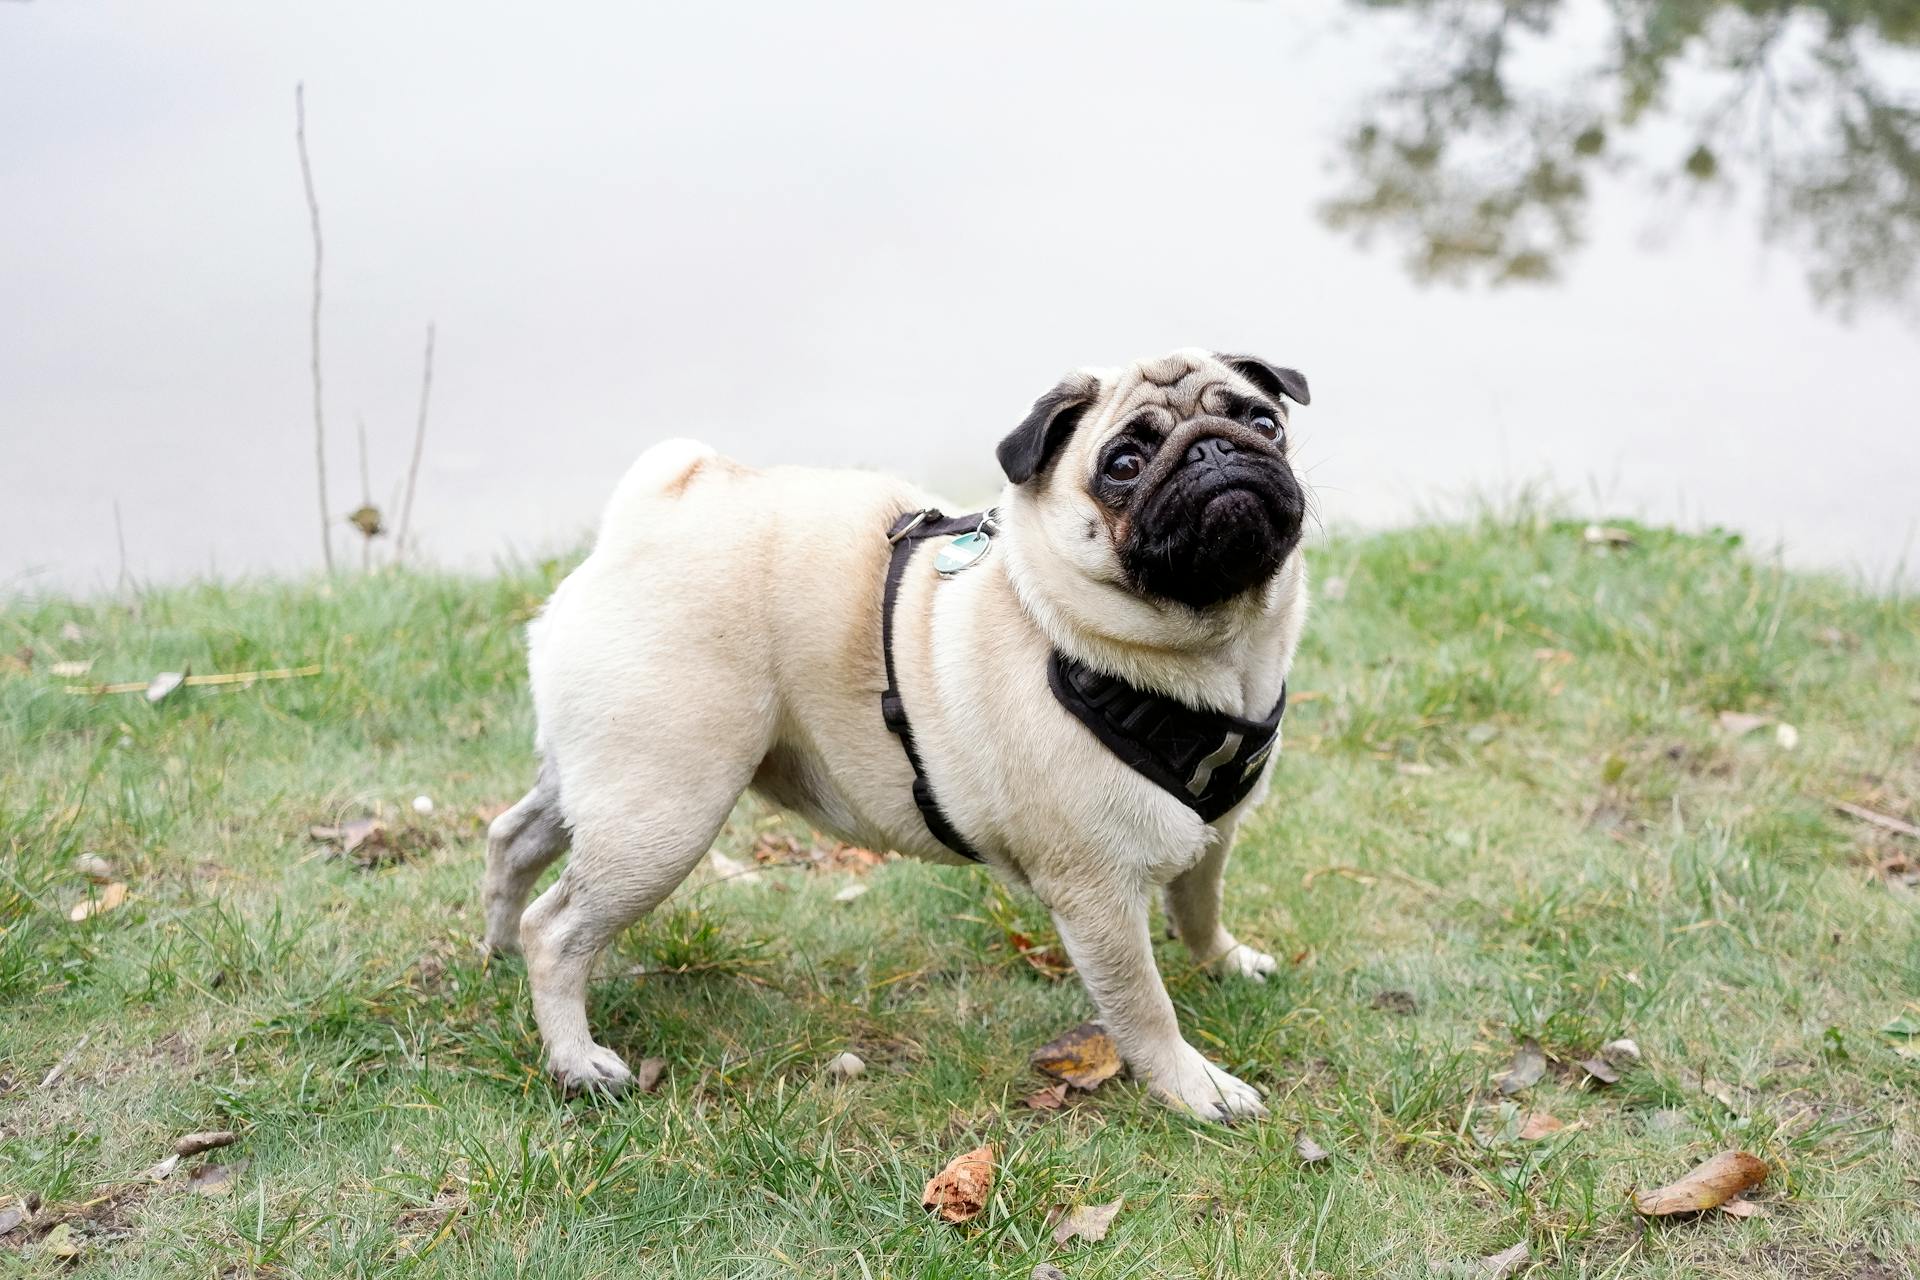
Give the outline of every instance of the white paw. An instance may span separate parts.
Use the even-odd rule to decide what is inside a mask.
[[[1277,963],[1272,955],[1255,950],[1243,944],[1236,943],[1212,962],[1214,972],[1222,976],[1234,976],[1264,983],[1267,975],[1276,971]]]
[[[1263,1119],[1269,1113],[1261,1101],[1259,1090],[1209,1062],[1195,1049],[1182,1043],[1170,1067],[1150,1073],[1150,1089],[1157,1096],[1207,1121],[1226,1122],[1245,1115]]]
[[[569,1096],[591,1091],[616,1094],[624,1090],[632,1079],[632,1074],[620,1056],[611,1050],[587,1041],[578,1050],[556,1051],[550,1055],[548,1066],[551,1073]]]

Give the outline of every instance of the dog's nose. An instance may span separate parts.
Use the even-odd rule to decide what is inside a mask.
[[[1236,448],[1232,441],[1222,436],[1210,436],[1195,442],[1186,453],[1185,460],[1188,465],[1195,464],[1211,459],[1216,465],[1223,463],[1227,456],[1235,452]]]

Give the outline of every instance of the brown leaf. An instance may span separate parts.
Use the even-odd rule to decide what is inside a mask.
[[[1728,710],[1718,713],[1717,722],[1720,731],[1728,737],[1741,738],[1773,722],[1771,717],[1748,713]]]
[[[1535,1141],[1564,1129],[1565,1125],[1555,1117],[1543,1111],[1533,1111],[1526,1115],[1519,1128],[1517,1136],[1522,1141]]]
[[[42,1249],[48,1256],[65,1261],[78,1257],[82,1248],[81,1244],[74,1240],[71,1224],[61,1221],[43,1238]]]
[[[1321,1146],[1302,1131],[1296,1138],[1295,1151],[1302,1163],[1308,1165],[1316,1164],[1331,1158],[1331,1152]]]
[[[114,877],[114,868],[109,860],[98,854],[88,853],[77,856],[74,865],[76,871],[96,884],[104,884],[112,881]]]
[[[1097,1022],[1089,1022],[1075,1028],[1034,1051],[1030,1061],[1038,1069],[1083,1090],[1091,1091],[1120,1071],[1122,1063],[1116,1047],[1103,1026]]]
[[[1641,1060],[1642,1054],[1637,1042],[1630,1038],[1621,1038],[1609,1042],[1601,1046],[1599,1056],[1617,1069],[1622,1069]]]
[[[984,1210],[992,1190],[994,1152],[992,1146],[982,1146],[957,1156],[928,1182],[923,1192],[923,1208],[937,1212],[945,1222],[956,1224],[970,1221]]]
[[[1619,1082],[1620,1076],[1617,1070],[1601,1056],[1597,1055],[1581,1061],[1579,1065],[1588,1078],[1602,1085],[1613,1085]]]
[[[178,672],[163,672],[154,676],[147,686],[145,693],[146,700],[151,704],[157,704],[176,692],[184,683],[188,673],[183,670]]]
[[[1032,1109],[1047,1111],[1059,1110],[1065,1106],[1068,1085],[1063,1082],[1040,1090],[1023,1098],[1023,1104]]]
[[[1091,1243],[1096,1243],[1104,1239],[1114,1218],[1122,1207],[1123,1197],[1104,1205],[1079,1206],[1064,1215],[1054,1229],[1052,1239],[1056,1246],[1063,1245],[1077,1236]]]
[[[1508,1069],[1497,1078],[1498,1090],[1504,1096],[1511,1096],[1537,1084],[1545,1073],[1546,1059],[1537,1040],[1529,1037],[1516,1051]]]
[[[347,521],[352,524],[368,539],[378,536],[386,531],[381,512],[378,508],[370,504],[363,504],[346,517]]]
[[[1030,1274],[1030,1280],[1068,1280],[1066,1274],[1057,1267],[1049,1263],[1041,1263],[1035,1265]]]
[[[1736,1198],[1718,1206],[1722,1212],[1740,1219],[1769,1216],[1767,1207],[1742,1198]]]
[[[1378,991],[1371,1001],[1371,1008],[1397,1015],[1412,1015],[1418,1011],[1418,1000],[1411,992],[1396,989]]]
[[[176,1169],[182,1158],[179,1154],[173,1154],[164,1158],[144,1171],[141,1176],[149,1181],[158,1182],[166,1180]]]
[[[1625,548],[1634,546],[1636,542],[1634,535],[1628,530],[1619,527],[1590,524],[1584,528],[1583,540],[1587,545],[1605,548]]]
[[[1479,1273],[1487,1280],[1505,1280],[1517,1272],[1528,1260],[1530,1252],[1527,1242],[1523,1240],[1506,1250],[1480,1258]]]
[[[16,1200],[12,1204],[0,1210],[0,1237],[3,1237],[30,1219],[31,1215],[23,1202]]]
[[[235,1188],[235,1179],[248,1165],[250,1161],[242,1160],[229,1165],[206,1162],[195,1167],[188,1173],[188,1186],[198,1194],[210,1196],[224,1196],[232,1193]]]
[[[1634,1195],[1634,1206],[1642,1215],[1659,1216],[1701,1211],[1719,1206],[1766,1180],[1770,1167],[1756,1156],[1740,1151],[1730,1151],[1714,1156],[1677,1181],[1662,1187]]]
[[[638,1092],[650,1094],[657,1092],[662,1083],[667,1062],[664,1058],[650,1057],[642,1060],[635,1070],[634,1087]]]
[[[1055,948],[1037,944],[1029,935],[1015,930],[1007,930],[1007,941],[1021,957],[1035,970],[1050,980],[1058,981],[1073,973],[1071,962]]]
[[[174,1145],[175,1154],[185,1158],[211,1150],[231,1145],[237,1141],[237,1135],[231,1131],[205,1131],[187,1134],[177,1139]]]
[[[92,897],[75,904],[68,912],[69,921],[76,923],[82,922],[93,916],[116,909],[126,901],[129,893],[128,886],[123,882],[114,882],[106,885],[97,897]]]

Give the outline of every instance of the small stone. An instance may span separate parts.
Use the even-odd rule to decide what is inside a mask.
[[[853,1080],[865,1072],[865,1062],[853,1052],[842,1052],[827,1063],[825,1070],[829,1078],[844,1082]]]
[[[1030,1280],[1067,1280],[1066,1274],[1057,1267],[1049,1263],[1036,1264],[1031,1273]]]
[[[415,813],[423,816],[432,814],[435,807],[434,802],[430,796],[423,794],[412,798],[411,807]]]

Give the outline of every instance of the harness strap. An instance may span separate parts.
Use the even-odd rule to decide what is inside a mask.
[[[892,549],[885,579],[883,602],[883,652],[887,685],[881,696],[882,716],[887,728],[899,737],[914,775],[912,795],[929,831],[946,847],[972,861],[985,862],[981,855],[961,835],[938,804],[917,746],[898,686],[894,653],[894,616],[899,587],[914,551],[922,540],[971,532],[981,527],[984,512],[948,518],[935,509],[903,513],[890,528],[888,536]]]

